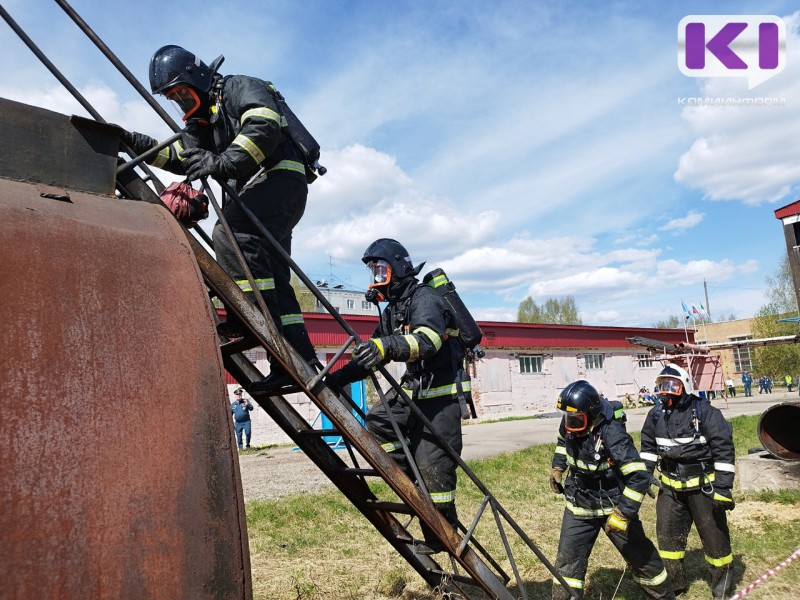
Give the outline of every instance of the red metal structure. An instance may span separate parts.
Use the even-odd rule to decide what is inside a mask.
[[[647,348],[661,364],[674,363],[684,368],[690,374],[696,392],[717,392],[724,389],[722,369],[719,356],[709,353],[708,347],[687,342],[670,343],[641,337],[634,337],[629,339],[630,343]]]

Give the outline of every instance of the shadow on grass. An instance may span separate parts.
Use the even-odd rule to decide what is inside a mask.
[[[552,595],[553,583],[552,578],[544,581],[525,581],[524,583],[527,596],[529,600],[539,600],[550,599]],[[518,585],[513,585],[508,588],[509,590],[515,598],[523,598],[522,593]]]
[[[710,574],[710,566],[705,559],[705,552],[701,549],[695,549],[687,551],[684,561],[684,567],[687,589],[697,582],[708,588],[708,593],[710,594],[711,577]],[[743,557],[734,553],[734,557],[729,574],[732,578],[732,583],[730,589],[736,589],[741,582],[745,569],[745,565],[743,561]]]
[[[628,600],[644,598],[644,594],[640,586],[635,582],[629,569],[615,568],[600,568],[594,571],[590,570],[587,576],[586,587],[587,594],[592,597],[614,597],[621,600]],[[705,587],[707,591],[707,595],[711,595],[709,566],[705,559],[705,555],[703,549],[694,549],[687,551],[684,561],[684,573],[687,590],[697,583],[697,589],[692,590],[694,597],[699,589]],[[731,571],[732,582],[729,589],[737,589],[741,581],[745,568],[741,556],[734,555]]]

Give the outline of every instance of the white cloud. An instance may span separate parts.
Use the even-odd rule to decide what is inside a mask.
[[[122,101],[114,90],[110,89],[105,83],[93,82],[84,86],[76,88],[97,114],[107,122],[119,125],[131,131],[140,131],[158,138],[164,138],[172,134],[168,127],[144,100],[130,101]],[[76,115],[92,118],[90,114],[68,90],[60,85],[55,85],[48,88],[0,86],[0,96],[23,103],[43,108],[66,115]]]
[[[714,261],[705,259],[688,261],[683,263],[673,259],[660,261],[657,267],[655,276],[662,287],[675,287],[695,283],[700,283],[704,280],[719,282],[738,277],[752,275],[758,272],[759,268],[758,261],[750,260],[737,264],[730,260]]]
[[[447,198],[432,196],[416,188],[413,181],[396,164],[395,160],[385,154],[361,145],[355,145],[326,154],[327,173],[311,186],[307,212],[295,235],[298,255],[323,254],[342,260],[357,260],[370,242],[379,237],[395,238],[406,245],[414,260],[420,261],[427,257],[447,257],[460,253],[494,235],[500,216],[495,210],[473,210],[461,206]]]
[[[399,195],[412,188],[412,181],[396,164],[394,158],[358,143],[339,150],[325,152],[320,160],[329,171],[316,180],[309,188],[309,205],[312,209],[305,218],[307,223],[315,224],[330,221],[331,217],[356,217],[359,212],[366,210],[388,197]]]
[[[669,221],[663,226],[658,229],[662,231],[671,231],[676,233],[681,233],[698,225],[704,219],[704,214],[696,211],[690,211],[685,217],[673,219]]]

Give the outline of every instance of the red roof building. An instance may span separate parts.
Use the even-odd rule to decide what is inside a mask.
[[[631,344],[627,338],[641,337],[673,344],[693,341],[694,332],[675,329],[534,324],[484,321],[478,323],[485,335],[481,345],[486,355],[472,366],[472,390],[479,418],[486,419],[554,412],[557,395],[565,385],[577,379],[586,379],[610,399],[623,399],[627,393],[635,397],[642,386],[651,389],[663,365],[645,348]],[[321,360],[330,360],[340,347],[347,342],[349,336],[329,314],[305,312],[304,317],[310,337]],[[362,340],[369,338],[377,327],[377,316],[347,315],[345,319]],[[251,357],[265,373],[268,368],[264,351]],[[398,380],[404,369],[403,364],[391,364],[388,369]],[[297,398],[298,402],[305,404],[307,399]],[[349,357],[349,353],[342,360],[342,365]]]

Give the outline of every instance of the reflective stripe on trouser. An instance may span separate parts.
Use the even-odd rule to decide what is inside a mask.
[[[634,580],[638,582],[647,598],[668,599],[674,598],[664,565],[654,545],[645,534],[641,522],[637,517],[630,520],[627,532],[615,532],[608,537],[621,554],[632,571]],[[606,517],[579,519],[570,511],[565,509],[563,517],[557,557],[554,565],[573,591],[579,598],[583,598],[583,585],[586,575],[589,557],[596,539],[606,520]],[[570,595],[555,578],[552,593],[553,600],[567,599]]]
[[[402,406],[392,394],[389,405],[402,433],[409,441],[409,449],[427,489],[436,508],[454,527],[457,522],[454,492],[457,480],[456,469],[457,465],[432,437],[424,432],[423,424],[406,408]],[[462,447],[460,406],[455,398],[446,399],[428,399],[417,404],[421,411],[432,424],[437,433],[460,455]],[[392,428],[383,403],[379,401],[368,412],[366,422],[368,430],[377,436],[382,443],[395,442],[397,438]],[[403,457],[403,452],[394,452],[390,455],[397,461]],[[428,540],[431,531],[422,523],[423,532]],[[413,480],[413,471],[408,467],[406,471]]]
[[[235,203],[229,200],[223,212],[278,330],[283,332],[289,343],[307,360],[316,358],[303,323],[289,326],[282,325],[283,316],[300,314],[301,310],[290,281],[290,268]],[[280,171],[258,182],[240,195],[242,202],[257,218],[287,254],[291,254],[292,230],[301,218],[305,210],[307,195],[307,186],[304,176],[287,171]],[[231,243],[221,226],[218,222],[213,230],[213,244],[218,264],[236,281],[247,281]]]
[[[657,517],[656,527],[659,550],[676,591],[682,591],[686,589],[683,559],[690,529],[693,522],[702,541],[707,563],[711,571],[713,598],[727,598],[732,591],[734,583],[731,579],[730,568],[733,557],[730,544],[730,537],[725,511],[716,511],[713,507],[713,501],[699,490],[687,492],[677,492],[666,489],[659,494],[656,505]]]
[[[382,447],[401,468],[413,479],[413,474],[409,469],[407,460],[401,444],[394,432],[391,422],[382,401],[378,400],[366,414],[366,427],[380,442]],[[398,402],[394,394],[391,390],[387,395],[387,401],[392,415],[405,439],[406,444],[410,446],[410,441],[407,434],[408,426],[408,409]]]

